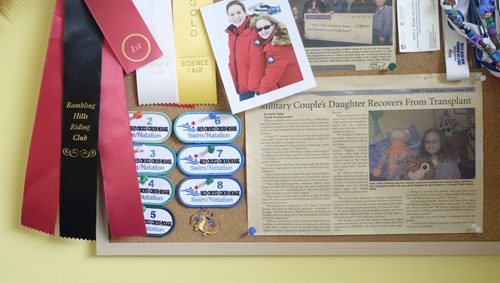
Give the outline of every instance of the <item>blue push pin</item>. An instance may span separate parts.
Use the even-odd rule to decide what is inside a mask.
[[[216,118],[216,114],[214,113],[209,113],[209,118],[211,119],[215,119]]]
[[[248,231],[248,235],[251,237],[253,237],[255,235],[256,231],[257,231],[255,227],[251,226],[253,227],[249,227]]]
[[[389,70],[393,71],[396,70],[397,66],[396,63],[390,63],[388,67],[389,69]]]

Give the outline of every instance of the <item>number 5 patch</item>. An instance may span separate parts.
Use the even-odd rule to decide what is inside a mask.
[[[145,223],[148,236],[153,237],[161,237],[165,236],[170,233],[173,229],[175,225],[175,220],[172,213],[168,209],[164,208],[157,208],[145,207],[144,212]]]

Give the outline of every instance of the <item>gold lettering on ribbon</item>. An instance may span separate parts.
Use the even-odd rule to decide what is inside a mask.
[[[82,150],[74,149],[64,148],[62,152],[64,156],[75,158],[79,157],[87,159],[88,158],[92,158],[96,156],[97,155],[97,151],[94,149],[86,150],[88,149],[80,149]]]
[[[80,156],[83,158],[92,158],[96,156],[97,152],[97,151],[93,149],[89,150],[82,149],[80,152]]]
[[[148,38],[141,34],[135,33],[129,35],[123,40],[122,45],[122,53],[125,57],[128,60],[135,63],[144,61],[150,55],[151,49],[151,44]],[[131,51],[131,53],[135,53],[141,50],[143,47],[140,43],[142,42],[140,41],[137,43],[132,45],[127,43],[130,39],[135,39],[137,38],[142,39],[146,46],[146,51],[144,56],[140,58],[135,59],[130,57],[128,51]]]

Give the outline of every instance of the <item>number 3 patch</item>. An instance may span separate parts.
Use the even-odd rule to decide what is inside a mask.
[[[137,172],[139,176],[146,175],[162,175],[170,173],[174,168],[176,164],[176,157],[173,149],[168,146],[160,144],[140,144],[134,143],[134,150],[135,160]]]

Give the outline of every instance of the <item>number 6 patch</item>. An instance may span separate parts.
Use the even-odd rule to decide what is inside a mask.
[[[235,115],[225,112],[187,112],[180,115],[175,121],[173,126],[175,135],[183,142],[188,143],[230,143],[236,140],[239,136],[242,128],[240,119]]]

